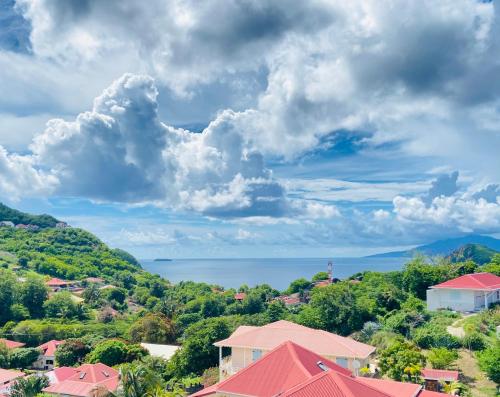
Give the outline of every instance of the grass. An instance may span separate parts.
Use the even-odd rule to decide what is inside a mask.
[[[484,373],[480,370],[474,354],[462,348],[459,352],[459,358],[456,363],[456,365],[461,371],[464,379],[463,382],[471,387],[471,392],[473,397],[497,397],[495,383],[487,379]]]

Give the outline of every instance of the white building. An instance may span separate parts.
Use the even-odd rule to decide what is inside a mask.
[[[475,273],[462,276],[431,287],[427,291],[427,306],[429,310],[445,309],[449,309],[462,312],[469,312],[478,311],[488,307],[493,303],[500,301],[500,277],[490,273]]]
[[[50,370],[54,369],[55,359],[55,353],[58,346],[64,342],[64,341],[55,340],[51,340],[39,346],[38,349],[40,349],[41,353],[37,360],[33,364],[33,368],[43,370]]]

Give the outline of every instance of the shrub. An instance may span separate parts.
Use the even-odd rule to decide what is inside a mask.
[[[473,333],[466,334],[462,341],[463,346],[468,349],[473,351],[482,350],[485,348],[486,342],[483,336],[477,332],[471,332]]]
[[[429,361],[434,369],[447,369],[458,359],[458,355],[457,351],[444,348],[432,348],[427,357]]]

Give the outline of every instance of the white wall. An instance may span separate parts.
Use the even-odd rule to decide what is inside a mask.
[[[450,309],[463,312],[470,311],[474,311],[484,307],[484,292],[481,291],[450,289],[429,289],[427,292],[427,306],[429,310],[433,310],[450,308]]]

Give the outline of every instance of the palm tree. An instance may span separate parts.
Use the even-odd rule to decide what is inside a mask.
[[[34,397],[41,392],[43,388],[47,387],[49,384],[49,379],[45,376],[31,376],[29,377],[21,378],[15,381],[15,383],[11,386],[10,395],[12,397]]]

